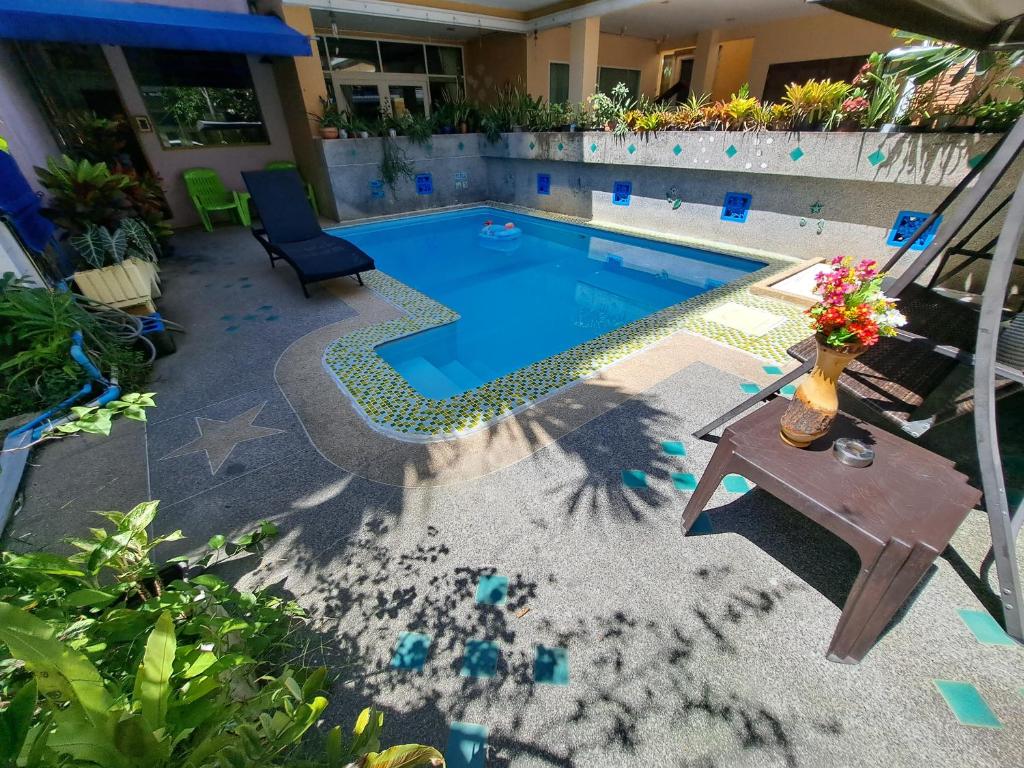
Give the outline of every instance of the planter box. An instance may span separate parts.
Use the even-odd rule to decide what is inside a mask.
[[[152,264],[135,259],[127,259],[120,264],[74,273],[74,279],[81,293],[88,298],[117,307],[124,307],[142,304],[152,305],[155,271]]]

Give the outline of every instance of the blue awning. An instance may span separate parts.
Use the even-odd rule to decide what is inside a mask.
[[[232,52],[260,55],[306,56],[311,54],[308,38],[275,17],[164,6],[149,3],[117,2],[110,0],[0,0],[0,39],[71,42],[186,50]]]

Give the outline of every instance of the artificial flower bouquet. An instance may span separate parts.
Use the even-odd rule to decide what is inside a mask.
[[[906,318],[896,309],[896,300],[885,296],[881,289],[884,273],[879,273],[875,260],[863,260],[855,264],[850,256],[837,256],[829,262],[829,269],[816,275],[814,293],[822,298],[806,311],[811,319],[811,327],[832,347],[841,348],[858,345],[866,347],[874,345],[881,336],[895,336],[897,328],[906,324]]]

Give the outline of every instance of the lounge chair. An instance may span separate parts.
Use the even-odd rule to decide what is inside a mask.
[[[274,161],[266,164],[264,170],[294,170],[298,168],[295,163],[290,161]],[[319,217],[319,212],[314,190],[312,184],[302,179],[306,194],[315,214]],[[300,179],[302,178],[300,173]]]
[[[252,227],[253,234],[267,252],[273,267],[277,259],[283,259],[291,265],[298,275],[304,294],[308,298],[307,284],[345,276],[352,276],[363,286],[361,272],[376,269],[373,260],[354,244],[323,232],[314,213],[305,196],[302,180],[295,170],[244,171],[242,175],[260,219],[261,227]]]
[[[212,231],[211,213],[222,211],[233,212],[243,226],[250,226],[249,203],[249,193],[227,190],[215,170],[207,168],[194,168],[183,171],[183,176],[190,198],[198,213],[206,231]]]

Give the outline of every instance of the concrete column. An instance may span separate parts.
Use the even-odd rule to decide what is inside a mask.
[[[571,22],[570,27],[570,57],[569,102],[582,102],[595,92],[598,78],[598,61],[600,30],[600,17],[591,17]]]
[[[719,29],[710,29],[698,33],[694,57],[694,65],[691,86],[691,93],[695,94],[712,93],[718,65],[720,36]]]

